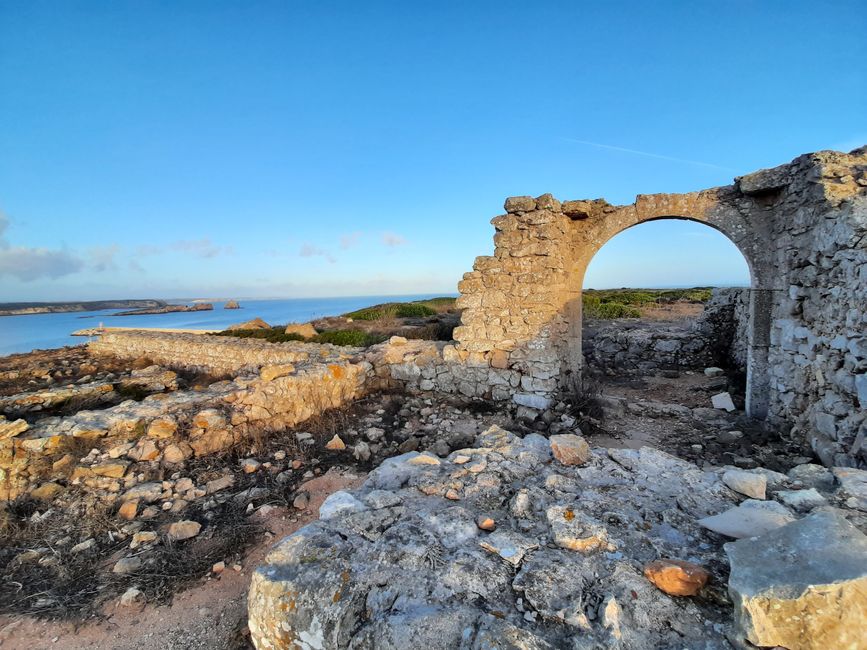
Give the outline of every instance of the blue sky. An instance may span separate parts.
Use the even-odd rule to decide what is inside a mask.
[[[0,300],[219,296],[276,297],[450,292],[476,256],[493,250],[491,220],[507,195],[552,193],[561,199],[602,197],[626,204],[638,193],[687,191],[730,183],[735,175],[785,162],[802,153],[826,148],[851,149],[867,142],[867,80],[867,15],[862,1],[608,2],[190,2],[176,1],[52,2],[0,0]],[[746,283],[745,263],[727,239],[703,226],[687,222],[649,223],[621,234],[598,254],[587,274],[588,287]]]

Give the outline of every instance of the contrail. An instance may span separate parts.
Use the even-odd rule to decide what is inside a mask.
[[[692,160],[679,158],[637,150],[616,146],[570,138],[563,138],[567,141],[596,147],[610,150],[628,153],[675,162],[700,166],[722,170],[730,172],[737,173],[737,170],[715,164]]]

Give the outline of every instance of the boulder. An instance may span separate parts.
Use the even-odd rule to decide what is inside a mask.
[[[845,499],[848,507],[864,511],[867,511],[867,471],[863,470],[845,467],[835,467],[831,470],[834,476],[840,484],[840,492]]]
[[[762,647],[781,646],[791,650],[859,649],[864,647],[867,612],[867,537],[839,514],[830,511],[816,513],[754,539],[746,539],[724,545],[730,561],[729,593],[734,604],[736,626],[749,642]]]
[[[246,330],[258,330],[271,329],[271,326],[266,322],[260,318],[253,318],[255,319],[232,325],[227,328],[227,331]]]
[[[306,338],[311,338],[317,336],[319,332],[314,327],[311,323],[291,323],[286,326],[285,334],[296,334]]]

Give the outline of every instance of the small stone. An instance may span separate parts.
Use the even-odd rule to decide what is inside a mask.
[[[426,453],[422,453],[407,460],[408,464],[417,465],[440,465],[441,461],[436,457],[432,455]]]
[[[332,451],[338,451],[343,450],[347,447],[341,438],[336,434],[326,443],[325,448]]]
[[[724,392],[712,396],[712,408],[724,410],[728,412],[731,412],[735,410],[735,406],[729,393],[728,392]]]
[[[152,531],[141,531],[134,534],[130,545],[130,549],[135,549],[142,545],[154,542],[158,537],[157,533]]]
[[[357,461],[365,462],[369,460],[372,454],[370,447],[367,442],[363,441],[359,441],[354,445],[353,450],[353,456]]]
[[[310,499],[308,492],[302,491],[297,494],[293,501],[293,505],[296,509],[300,510],[304,510],[308,507]]]
[[[65,488],[58,484],[53,482],[42,483],[38,488],[31,491],[30,495],[35,499],[47,501],[51,501],[57,496],[65,491]]]
[[[555,458],[562,464],[568,466],[579,465],[583,465],[587,463],[591,457],[591,453],[589,445],[583,437],[573,434],[558,434],[550,437],[550,447]]]
[[[286,452],[283,450],[279,450],[275,452],[274,451],[273,457],[275,460],[280,461],[284,460],[286,457]]]
[[[147,436],[159,439],[169,438],[175,435],[178,427],[177,423],[172,418],[166,417],[153,420],[148,426],[147,431]]]
[[[454,457],[453,462],[460,465],[468,463],[471,459],[471,457],[466,455],[459,454]]]
[[[487,531],[493,531],[496,529],[496,525],[495,520],[490,517],[486,516],[481,516],[477,518],[477,525],[479,529]]]
[[[694,596],[708,582],[709,574],[704,568],[691,562],[673,559],[660,559],[647,564],[644,568],[644,575],[656,586],[666,594],[677,596]]]
[[[703,370],[705,375],[706,376],[711,378],[723,376],[725,372],[722,368],[716,367],[708,367]]]
[[[129,521],[133,520],[136,516],[138,509],[138,502],[136,499],[131,501],[127,501],[122,504],[118,510],[118,516],[122,519]]]
[[[188,520],[184,520],[170,524],[168,531],[168,538],[172,541],[180,541],[192,538],[198,535],[201,529],[201,524],[195,521]]]
[[[77,544],[70,549],[70,553],[76,554],[87,551],[93,549],[96,545],[94,538],[90,538],[78,544]]]
[[[233,475],[227,474],[219,478],[207,482],[205,486],[205,490],[207,494],[213,494],[233,486],[235,480]]]
[[[136,587],[129,587],[120,598],[120,604],[125,607],[142,606],[146,601],[144,593]]]
[[[749,497],[762,500],[766,498],[767,479],[763,475],[740,470],[728,470],[723,473],[722,480],[725,485],[734,491]]]
[[[261,464],[258,460],[250,458],[242,460],[241,465],[242,469],[245,474],[251,474],[256,472],[260,468]]]
[[[444,497],[450,500],[458,500],[460,499],[460,495],[458,491],[454,489],[448,489],[445,494]]]
[[[296,459],[291,462],[291,466],[293,470],[297,470],[299,469],[303,466],[303,462],[300,460]]]
[[[219,561],[212,566],[212,573],[220,575],[225,569],[225,565],[226,566],[224,561]]]
[[[125,575],[139,571],[141,568],[143,563],[141,557],[129,557],[127,558],[122,558],[116,562],[112,570],[113,573],[121,575]]]

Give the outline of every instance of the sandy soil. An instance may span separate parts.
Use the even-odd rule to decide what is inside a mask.
[[[179,593],[170,606],[147,605],[137,609],[122,607],[115,601],[105,609],[103,619],[81,624],[39,620],[21,616],[0,616],[0,647],[4,650],[146,650],[189,649],[239,650],[251,647],[246,634],[246,599],[251,573],[277,541],[316,519],[319,507],[327,496],[338,490],[355,488],[361,484],[364,477],[346,470],[333,468],[325,474],[309,481],[299,488],[310,492],[310,503],[302,518],[295,522],[289,522],[284,508],[272,508],[261,520],[268,534],[247,553],[238,571],[229,566],[219,575],[204,576],[201,585]]]

